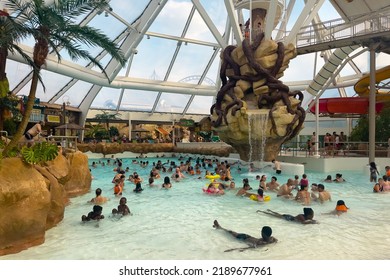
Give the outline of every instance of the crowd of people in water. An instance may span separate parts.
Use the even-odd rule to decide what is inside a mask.
[[[278,183],[278,177],[282,172],[281,165],[277,160],[272,160],[274,176],[268,180],[265,174],[255,176],[256,181],[255,186],[246,178],[239,181],[233,178],[231,170],[235,167],[237,174],[243,171],[255,174],[262,171],[251,163],[247,165],[239,161],[230,162],[202,157],[193,158],[180,156],[177,160],[167,159],[163,156],[150,162],[146,156],[142,156],[132,160],[131,165],[137,165],[137,168],[128,167],[124,168],[122,160],[118,158],[105,159],[92,163],[92,169],[101,166],[111,166],[114,174],[112,180],[114,197],[119,199],[119,204],[117,208],[112,209],[111,214],[125,216],[133,214],[127,205],[127,198],[122,196],[125,185],[132,184],[134,193],[141,193],[145,190],[142,186],[171,190],[175,184],[188,179],[196,179],[208,182],[207,186],[202,188],[205,194],[219,196],[231,191],[238,197],[242,197],[259,202],[271,200],[271,195],[277,199],[282,199],[295,201],[303,206],[303,212],[296,214],[279,213],[270,209],[262,210],[256,212],[291,222],[295,222],[303,224],[319,224],[314,218],[314,211],[310,206],[314,203],[328,203],[333,201],[331,194],[326,188],[324,184],[345,182],[342,173],[336,173],[334,179],[330,174],[319,183],[311,183],[308,174],[296,175],[282,183]],[[246,234],[228,230],[220,226],[219,221],[214,220],[213,228],[222,229],[238,239],[247,243],[249,247],[236,249],[243,250],[261,245],[278,242],[276,238],[272,237],[272,229],[267,226],[262,227],[261,238],[256,238]],[[383,192],[390,191],[390,166],[385,166],[385,174],[381,177],[375,163],[370,163],[370,182],[374,183],[373,192]],[[93,206],[93,210],[81,218],[82,222],[104,219],[103,210],[103,205],[108,199],[102,195],[102,190],[98,187],[95,192],[96,196],[89,201]],[[336,200],[334,211],[320,214],[333,215],[340,215],[349,211],[344,200]],[[131,169],[138,169],[138,167],[145,168],[150,170],[148,178],[144,180],[136,171],[132,172]]]

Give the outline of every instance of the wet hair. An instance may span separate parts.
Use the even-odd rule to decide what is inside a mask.
[[[263,196],[264,191],[262,190],[264,189],[259,188],[257,192],[259,194],[257,195]]]
[[[305,220],[310,219],[312,219],[314,216],[314,212],[312,208],[307,207],[303,208],[303,209]]]
[[[170,183],[170,179],[167,175],[165,178],[164,176],[164,184],[169,184]]]
[[[338,200],[337,202],[337,206],[344,205],[345,205],[345,202],[342,200]]]
[[[332,180],[332,176],[331,175],[327,175],[326,180]]]
[[[371,167],[375,169],[377,169],[375,162],[370,162],[369,166],[370,164],[370,168]]]
[[[121,197],[120,202],[125,201],[123,202],[127,203],[127,198],[125,197]]]
[[[265,240],[268,240],[272,235],[272,228],[268,226],[264,226],[261,231],[262,238]]]
[[[318,184],[317,188],[323,189],[324,191],[325,188],[326,187],[322,184]]]
[[[153,177],[149,177],[149,181],[148,179],[149,183],[150,184],[154,182],[154,181]]]
[[[101,188],[97,188],[95,192],[95,193],[97,196],[101,195],[102,191]]]
[[[93,212],[98,213],[96,212],[100,212],[101,213],[103,209],[102,207],[98,205],[94,205],[93,208]]]

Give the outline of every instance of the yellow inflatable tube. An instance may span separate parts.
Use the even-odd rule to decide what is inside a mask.
[[[252,195],[249,197],[251,200],[258,201],[258,196],[256,195]],[[263,201],[267,202],[265,201],[270,201],[271,197],[266,195],[266,196],[263,197]]]
[[[217,174],[215,175],[207,175],[204,177],[211,180],[214,179],[219,179],[220,177],[221,176]]]

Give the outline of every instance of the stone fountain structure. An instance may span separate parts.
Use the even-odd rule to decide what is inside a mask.
[[[264,34],[260,28],[252,34],[253,39],[245,38],[240,46],[229,46],[224,49],[221,55],[222,63],[220,73],[222,84],[215,101],[211,108],[211,124],[222,140],[232,146],[239,154],[241,159],[247,161],[270,161],[276,157],[280,150],[282,144],[296,136],[303,127],[305,116],[305,111],[301,106],[303,95],[300,91],[290,91],[289,87],[285,85],[279,80],[288,66],[290,60],[297,56],[297,51],[293,44],[284,45],[283,43],[264,38]],[[257,22],[255,26],[260,27],[262,22]],[[265,15],[264,11],[260,11],[259,15]]]

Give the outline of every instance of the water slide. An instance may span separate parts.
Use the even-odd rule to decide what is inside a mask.
[[[370,83],[370,74],[366,74],[355,84],[354,89],[355,91],[359,96],[368,98],[370,91],[369,87]],[[377,70],[375,74],[375,82],[378,83],[383,80],[390,78],[390,66],[388,66]],[[379,102],[390,102],[390,95],[388,91],[384,91],[378,90],[377,92],[376,101]]]
[[[323,98],[319,100],[319,114],[368,114],[369,100],[369,96],[370,74],[366,74],[355,84],[354,88],[355,92],[360,96],[356,97],[350,97],[328,98]],[[378,90],[376,98],[376,113],[379,113],[383,108],[385,103],[390,103],[390,94],[388,94],[388,91],[384,91]],[[376,84],[383,80],[390,78],[390,66],[389,66],[376,70],[375,76]],[[313,103],[310,107],[310,111],[315,114],[315,104]]]

